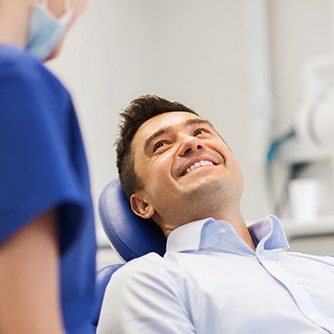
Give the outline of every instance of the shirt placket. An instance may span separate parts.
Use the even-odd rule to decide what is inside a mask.
[[[333,331],[329,329],[330,327],[325,320],[321,315],[315,305],[311,297],[307,291],[292,277],[276,262],[272,258],[272,252],[262,249],[256,250],[256,257],[260,263],[270,275],[283,284],[290,294],[294,300],[297,306],[304,316],[318,326],[322,328],[329,333],[333,333]]]

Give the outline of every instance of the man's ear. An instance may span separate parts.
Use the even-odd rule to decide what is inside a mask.
[[[130,199],[130,203],[132,211],[137,215],[145,219],[148,219],[152,217],[155,212],[155,211],[151,204],[139,193],[136,193],[131,195]]]

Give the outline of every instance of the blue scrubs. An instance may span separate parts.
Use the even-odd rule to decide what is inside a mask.
[[[87,164],[80,130],[70,95],[58,80],[35,58],[23,51],[0,44],[0,245],[17,232],[34,218],[51,209],[56,209],[59,216],[60,272],[61,300],[66,333],[75,334],[93,333],[90,323],[94,304],[95,267],[95,254],[96,250],[94,220]]]

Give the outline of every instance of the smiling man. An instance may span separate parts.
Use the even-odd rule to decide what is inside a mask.
[[[98,333],[201,333],[205,334],[224,333],[334,333],[334,259],[327,257],[318,257],[296,253],[287,253],[288,244],[280,223],[276,217],[270,216],[247,228],[239,206],[243,188],[243,176],[237,161],[229,148],[210,122],[183,105],[153,96],[145,96],[133,101],[123,113],[120,136],[117,142],[117,164],[123,189],[129,199],[133,212],[142,218],[155,220],[167,237],[167,248],[164,258],[152,253],[130,262],[114,274],[107,288],[100,319]]]

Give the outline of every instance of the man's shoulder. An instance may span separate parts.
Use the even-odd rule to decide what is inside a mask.
[[[108,294],[117,295],[117,298],[121,298],[121,295],[125,297],[134,293],[136,294],[139,290],[143,292],[146,291],[150,291],[153,293],[163,290],[175,293],[179,290],[177,279],[170,271],[164,260],[164,258],[155,253],[150,253],[146,255],[130,261],[117,270],[112,276],[107,288]]]
[[[159,255],[155,253],[148,253],[148,254],[132,260],[128,262],[119,269],[117,271],[114,276],[125,278],[129,277],[130,278],[137,277],[141,274],[156,274],[163,270],[165,265],[164,264],[164,258]]]

